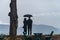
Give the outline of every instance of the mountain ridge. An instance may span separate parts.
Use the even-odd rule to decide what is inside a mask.
[[[52,26],[48,25],[41,24],[39,25],[33,24],[32,27],[32,32],[35,33],[39,33],[48,34],[52,32],[50,31],[54,31],[54,34],[59,34],[60,32],[58,31],[60,30]],[[1,33],[8,34],[9,34],[9,27],[10,29],[9,25],[5,25],[1,24],[3,25],[0,24],[0,35]],[[23,28],[22,27],[18,27],[17,32],[18,35],[21,34],[19,35],[23,34]]]
[[[50,31],[54,31],[54,34],[59,34],[59,29],[58,29],[54,27],[49,25],[45,25],[43,24],[37,25],[33,24],[32,27],[32,32],[35,33],[41,33],[48,34],[52,32]],[[19,27],[18,29],[20,29]],[[23,28],[22,27],[22,29],[23,29]]]

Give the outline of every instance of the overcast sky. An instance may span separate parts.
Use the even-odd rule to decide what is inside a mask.
[[[23,24],[23,15],[26,14],[32,14],[33,15],[33,19],[32,17],[33,21],[33,24],[39,24],[37,25],[42,24],[44,24],[53,26],[57,28],[60,28],[60,0],[17,0],[17,7],[18,13],[17,11],[19,18],[19,26],[22,26]],[[9,15],[8,17],[9,9],[10,9],[9,6],[10,0],[0,0],[0,23],[9,23]]]

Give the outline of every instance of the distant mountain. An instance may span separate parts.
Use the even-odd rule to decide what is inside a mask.
[[[33,25],[32,29],[33,27],[33,32],[36,33],[36,32],[39,33],[48,34],[52,32],[50,31],[54,31],[54,34],[59,34],[59,29],[56,28],[52,26],[41,24],[39,25]]]
[[[35,25],[35,23],[32,27],[32,31],[33,33],[37,33],[50,34],[52,30],[53,32],[54,30],[54,34],[59,34],[60,33],[59,29],[56,28],[52,26],[42,24],[38,25]],[[0,34],[3,34],[1,33],[5,34],[9,34],[9,27],[10,29],[9,25],[6,25],[0,24]],[[18,35],[23,34],[23,28],[22,27],[18,27],[17,32],[17,34],[20,34]]]
[[[0,34],[3,34],[1,33],[6,34],[8,35],[9,33],[9,25],[0,24]]]
[[[58,31],[60,30],[52,26],[48,25],[41,24],[39,25],[35,25],[35,23],[32,27],[32,32],[34,33],[38,33],[49,34],[52,32],[50,31],[54,31],[54,34],[59,34],[60,32]],[[18,30],[18,35],[19,33],[19,32],[23,32],[23,28],[19,27]],[[20,31],[20,29],[21,29],[21,30]]]

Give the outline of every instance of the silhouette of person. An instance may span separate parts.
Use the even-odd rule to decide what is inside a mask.
[[[31,18],[30,20],[30,16],[28,20],[27,19],[28,31],[28,35],[32,35],[32,22],[33,22]]]
[[[27,21],[25,17],[23,22],[24,24],[23,29],[24,27],[24,32],[23,33],[27,34]]]

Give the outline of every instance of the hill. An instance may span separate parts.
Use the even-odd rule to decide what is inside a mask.
[[[35,23],[32,27],[32,32],[34,33],[38,33],[49,34],[52,32],[50,31],[54,31],[54,34],[59,34],[59,29],[56,28],[52,26],[48,25],[41,24],[39,25],[35,25]],[[21,27],[18,28],[18,34],[21,34],[19,32],[23,32],[23,28]],[[20,31],[20,29],[21,29],[21,30]]]
[[[32,27],[32,31],[33,33],[37,33],[50,34],[52,30],[53,32],[54,30],[54,34],[59,34],[60,31],[58,31],[60,30],[52,26],[48,25],[41,24],[39,25],[35,25],[35,23]],[[3,34],[1,33],[8,35],[9,33],[9,25],[6,25],[0,24],[0,34]],[[23,28],[22,27],[18,27],[17,32],[18,35],[22,35],[23,33]]]

